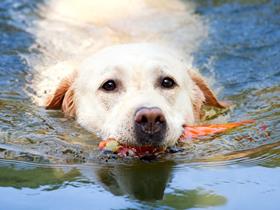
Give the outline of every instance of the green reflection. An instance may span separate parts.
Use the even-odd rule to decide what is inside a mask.
[[[0,166],[0,187],[13,187],[18,189],[25,188],[36,188],[45,187],[40,190],[55,190],[67,184],[78,186],[80,186],[78,183],[88,184],[89,186],[93,184],[93,182],[87,180],[93,180],[93,178],[97,178],[96,183],[103,186],[105,190],[110,192],[115,195],[122,196],[129,196],[130,198],[138,200],[141,204],[156,207],[167,207],[177,209],[184,209],[196,207],[207,207],[223,205],[227,202],[226,198],[220,195],[217,195],[212,192],[206,191],[202,189],[180,190],[175,190],[171,193],[165,193],[165,190],[171,178],[174,162],[161,162],[147,163],[137,162],[136,164],[130,165],[122,165],[118,164],[114,165],[103,165],[97,168],[95,167],[86,169],[87,174],[86,180],[84,175],[79,169],[75,168],[66,170],[62,168],[47,168],[28,166],[19,163],[17,164],[4,164]]]
[[[201,189],[188,190],[184,191],[178,190],[174,190],[174,192],[165,194],[165,189],[172,177],[171,177],[173,166],[173,162],[155,163],[138,164],[131,166],[120,165],[118,166],[101,168],[97,173],[100,182],[101,182],[105,189],[116,195],[127,195],[131,198],[141,201],[145,205],[157,207],[167,207],[177,209],[184,209],[196,207],[207,207],[224,205],[227,201],[227,199],[221,195],[217,195],[211,192],[207,192]]]
[[[102,168],[97,171],[97,176],[100,182],[101,182],[105,189],[109,191],[115,195],[128,195],[133,198],[140,200],[148,201],[153,200],[158,200],[163,198],[165,188],[170,178],[173,164],[174,163],[168,162],[164,163],[141,163],[130,166],[121,165],[117,165],[112,167],[106,167]]]
[[[54,186],[54,188],[49,188],[49,190],[54,189],[62,185],[66,181],[70,182],[74,180],[81,175],[78,169],[72,169],[66,172],[62,169],[56,168],[22,168],[10,167],[0,166],[0,187],[12,187],[20,189],[21,188],[38,188],[41,186]]]
[[[227,199],[221,195],[217,195],[211,192],[207,192],[201,189],[195,189],[193,190],[186,190],[184,191],[180,190],[176,190],[172,193],[167,193],[169,194],[164,195],[163,200],[157,202],[157,205],[170,207],[176,209],[202,208],[211,207],[225,205],[227,201]]]
[[[139,201],[143,208],[147,206],[151,207],[160,208],[164,207],[178,209],[201,208],[211,207],[225,205],[227,200],[224,196],[215,194],[211,191],[206,191],[202,189],[180,190],[175,189],[172,193],[165,193],[165,189],[172,177],[172,172],[174,164],[173,162],[168,162],[162,163],[156,162],[158,163],[141,163],[130,166],[122,165],[118,165],[110,167],[106,167],[100,168],[97,172],[97,176],[100,182],[106,190],[118,196],[127,195],[131,198]]]

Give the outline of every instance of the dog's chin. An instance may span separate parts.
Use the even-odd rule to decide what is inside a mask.
[[[139,142],[139,137],[135,137],[137,136],[135,134],[131,135],[122,135],[118,134],[114,135],[113,134],[107,135],[102,136],[102,140],[111,139],[112,139],[116,140],[119,144],[127,146],[136,147],[170,147],[175,145],[180,137],[182,133],[178,134],[180,135],[173,135],[175,134],[170,135],[166,134],[163,138],[163,136],[158,136],[158,138],[156,142],[152,141],[155,139],[148,139],[146,136],[144,140],[145,141],[141,140]]]

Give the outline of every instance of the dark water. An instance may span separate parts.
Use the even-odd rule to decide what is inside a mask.
[[[0,209],[161,209],[186,209],[195,208],[200,209],[208,207],[212,209],[279,209],[280,181],[280,102],[280,1],[256,0],[228,0],[196,1],[196,12],[202,16],[209,26],[209,36],[195,54],[195,65],[207,76],[215,77],[217,89],[223,88],[220,92],[220,97],[231,101],[237,106],[230,112],[230,120],[257,119],[256,123],[216,137],[210,141],[199,141],[187,144],[184,152],[172,154],[150,163],[138,161],[111,161],[107,163],[97,159],[98,153],[96,146],[99,142],[93,135],[86,132],[74,122],[66,121],[60,112],[48,112],[32,104],[26,93],[26,84],[30,83],[32,76],[31,68],[26,57],[39,57],[42,50],[34,35],[27,29],[42,16],[36,10],[41,1],[29,0],[0,0],[0,159]]]

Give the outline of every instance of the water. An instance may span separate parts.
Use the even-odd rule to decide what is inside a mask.
[[[25,89],[33,77],[29,61],[31,57],[38,60],[45,48],[37,42],[35,35],[27,29],[42,17],[37,8],[43,2],[32,0],[27,1],[4,0],[0,2],[0,156],[0,209],[139,209],[186,209],[195,208],[200,209],[208,207],[215,209],[268,209],[275,210],[279,208],[280,181],[279,177],[280,155],[280,102],[280,2],[276,0],[195,1],[196,11],[208,25],[209,35],[194,54],[194,63],[204,74],[215,78],[214,88],[219,91],[219,96],[234,103],[235,107],[230,114],[230,120],[257,119],[256,123],[215,137],[215,139],[192,142],[186,145],[183,152],[168,155],[150,163],[135,160],[125,161],[111,160],[107,162],[98,159],[97,138],[81,128],[73,121],[66,121],[61,113],[56,111],[47,111],[34,105],[26,92],[32,91]]]

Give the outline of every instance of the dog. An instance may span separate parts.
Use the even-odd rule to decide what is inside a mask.
[[[171,2],[166,0],[137,0],[133,1],[125,0],[118,1],[84,0],[58,0],[51,2],[44,12],[47,20],[53,24],[55,20],[63,23],[59,29],[65,32],[64,37],[55,43],[69,43],[76,53],[71,55],[71,61],[66,59],[40,73],[41,78],[34,82],[34,88],[39,92],[40,104],[47,109],[55,109],[62,110],[67,117],[74,117],[80,125],[86,129],[99,135],[102,139],[115,138],[122,144],[131,145],[173,146],[183,132],[183,125],[189,125],[199,122],[201,117],[201,109],[203,105],[225,108],[224,104],[219,101],[205,80],[193,66],[191,53],[196,49],[207,32],[200,18],[194,14],[191,6],[176,0]],[[43,31],[50,30],[44,24],[38,25],[37,32],[39,38]],[[57,35],[43,34],[45,39],[56,39]],[[69,42],[66,37],[71,36],[78,36]],[[84,27],[86,32],[81,35]],[[59,49],[63,52],[63,46]]]

